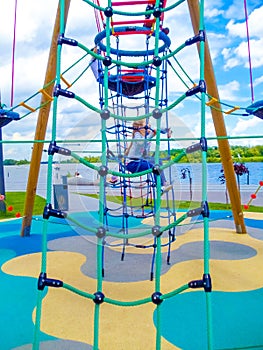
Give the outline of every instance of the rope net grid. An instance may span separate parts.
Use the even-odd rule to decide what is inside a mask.
[[[66,37],[64,18],[65,0],[60,0],[60,33],[57,44],[57,63],[54,94],[48,97],[48,103],[53,102],[52,134],[48,149],[47,202],[43,212],[43,245],[41,263],[41,270],[38,281],[38,297],[35,320],[34,349],[38,349],[43,305],[44,291],[48,288],[62,288],[86,298],[94,301],[94,320],[93,349],[99,349],[100,329],[100,313],[104,303],[123,307],[138,306],[151,303],[156,307],[156,349],[161,349],[161,306],[163,301],[191,288],[202,288],[206,294],[207,308],[207,347],[212,350],[212,319],[210,298],[212,287],[209,265],[209,210],[206,191],[207,184],[206,163],[207,143],[205,125],[205,106],[207,102],[206,84],[204,77],[204,54],[205,42],[204,19],[204,2],[200,0],[200,25],[198,34],[186,40],[175,51],[170,49],[171,42],[168,29],[163,26],[166,12],[180,6],[183,1],[179,1],[166,8],[166,1],[127,1],[122,9],[120,2],[110,2],[104,9],[97,1],[83,0],[94,9],[99,32],[94,41],[95,47],[91,49],[74,39]],[[47,228],[53,218],[64,220],[91,237],[96,246],[96,290],[87,292],[70,285],[65,281],[52,278],[47,271]],[[80,164],[90,169],[98,187],[98,211],[93,226],[69,212],[56,208],[52,203],[52,187],[53,163],[57,156],[65,158],[70,157]],[[150,278],[153,282],[153,293],[141,299],[127,301],[111,299],[104,291],[105,265],[107,261],[106,247],[116,248],[121,254],[121,260],[125,260],[127,248],[151,249],[150,270]],[[200,279],[191,281],[167,293],[162,293],[161,282],[161,273],[163,266],[163,252],[166,251],[166,263],[169,264],[173,244],[176,240],[176,228],[190,218],[202,218],[204,232],[204,251],[203,274]],[[100,123],[100,164],[91,163],[82,153],[74,150],[74,140],[66,146],[57,141],[57,132],[59,125],[57,118],[58,105],[66,99],[73,99],[95,113]],[[202,197],[198,207],[191,208],[181,215],[177,215],[172,167],[182,159],[193,155],[202,159]],[[68,82],[61,70],[63,59],[63,50],[65,46],[74,47],[84,51],[86,55],[92,56],[87,66],[93,72],[98,88],[99,102],[98,107],[75,93],[72,84]],[[180,134],[182,130],[170,130],[172,110],[186,99],[198,98],[200,105],[200,138],[193,143],[191,137],[186,143],[187,145],[177,157],[171,157],[171,145],[174,140],[171,132]],[[199,82],[185,83],[186,91],[170,103],[167,81],[167,72],[173,59],[177,64],[177,54],[198,42],[200,46]],[[145,44],[139,46],[136,38],[132,44],[138,47],[120,45],[126,38],[139,37]],[[113,191],[119,202],[113,204],[108,191]],[[26,101],[20,105],[32,112],[36,109],[31,108]],[[150,224],[142,226],[142,219],[151,219]],[[133,11],[136,5],[142,5],[142,11]],[[213,97],[209,96],[208,105],[213,106]],[[136,243],[142,237],[145,243]],[[87,139],[80,147],[86,147]],[[40,91],[45,96],[45,88]],[[128,4],[131,10],[126,12]],[[115,223],[111,224],[113,218]]]

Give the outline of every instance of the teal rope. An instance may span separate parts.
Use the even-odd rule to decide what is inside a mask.
[[[161,260],[162,254],[161,235],[156,238],[157,245],[156,252],[156,265],[155,292],[161,292]],[[97,237],[97,291],[102,292],[103,288],[102,273],[102,239]],[[104,226],[105,175],[100,173],[99,202],[99,222],[100,226]],[[209,274],[209,237],[208,218],[204,218],[204,256],[204,272]],[[107,164],[106,151],[106,120],[101,119],[101,163],[104,168]],[[99,329],[100,305],[96,303],[94,315],[94,340],[93,345],[94,349],[99,349]],[[130,306],[141,305],[152,301],[150,297],[139,300],[126,302],[115,300],[105,297],[104,301],[115,305],[124,306]],[[155,220],[155,226],[160,226],[161,192],[161,184],[160,175],[157,178],[157,194]],[[208,347],[212,350],[211,313],[211,293],[206,293],[207,301],[208,337]],[[156,332],[156,350],[161,350],[161,304],[156,306],[157,321]],[[43,227],[42,256],[42,271],[46,271],[47,231],[47,227],[48,223],[45,219]],[[39,335],[42,301],[43,293],[39,292],[40,296],[37,303],[36,324],[35,343],[39,343]],[[202,181],[203,186],[202,195],[202,200],[206,202],[206,188],[207,184],[206,161],[206,152],[202,151],[203,170]],[[156,164],[159,164],[161,119],[156,120],[157,130],[155,148],[155,158]],[[205,99],[206,95],[203,91],[201,95],[201,136],[205,138]],[[51,200],[52,174],[52,161],[53,157],[49,155],[48,164],[48,191],[47,196],[48,204]],[[104,83],[104,104],[106,110],[109,104],[108,75],[109,69],[105,66]],[[58,97],[54,97],[53,114],[52,141],[56,140],[57,112]],[[156,79],[155,108],[158,108],[160,95],[160,66],[156,67]],[[152,64],[153,60],[144,61],[136,64],[112,60],[112,63],[120,66],[133,67],[144,66]],[[124,174],[119,172],[108,170],[107,173],[128,178],[141,176],[149,173],[153,170],[149,170],[134,174]],[[110,56],[110,20],[107,16],[106,21],[106,54]],[[200,79],[204,78],[204,42],[200,42]],[[79,290],[65,283],[63,287],[84,297],[89,298],[94,300],[94,295]],[[83,158],[72,152],[71,157],[99,172],[100,168],[88,162]],[[60,83],[61,46],[59,45],[57,51],[58,58],[56,70],[56,82]],[[162,301],[186,290],[189,285],[184,285],[176,290],[161,296]],[[156,24],[155,49],[155,56],[158,56],[159,31],[160,27],[160,19],[156,18]],[[177,221],[159,229],[161,234],[166,230],[179,224],[188,217],[186,213]],[[113,114],[110,116],[116,119],[127,120],[137,120],[152,116],[152,112],[143,116],[128,118]],[[65,0],[60,0],[61,12],[61,25],[60,32],[64,34],[64,22]],[[169,106],[161,110],[162,113],[170,110],[186,98],[186,94],[184,94]],[[75,99],[96,112],[100,113],[100,109],[93,106],[79,96],[75,96]],[[186,155],[184,151],[175,159],[168,162],[159,168],[162,170],[170,166]],[[185,47],[183,43],[179,48],[167,55],[160,58],[162,62],[173,56]],[[125,238],[134,238],[151,233],[151,230],[134,234],[125,234]],[[204,1],[202,0],[200,6],[200,29],[203,30],[203,13]],[[80,44],[77,45],[99,60],[105,58],[94,53]],[[167,11],[182,3],[184,1],[179,1],[165,9],[161,9],[161,13]],[[124,235],[107,232],[106,235],[117,238],[123,238]],[[152,14],[153,10],[130,14],[131,15],[146,14]],[[83,0],[95,8],[102,10],[104,9],[94,4],[87,0]],[[113,13],[127,15],[128,13],[120,11],[113,11]],[[81,224],[80,225],[95,233],[96,230]],[[68,215],[68,219],[77,224],[77,220]],[[157,0],[156,6],[159,6],[160,0]],[[109,0],[108,7],[111,7],[111,1]]]
[[[105,297],[103,302],[113,305],[125,307],[130,307],[142,305],[152,302],[152,301],[151,297],[129,301],[123,301]],[[81,296],[88,299],[94,300],[94,294],[92,294],[85,292],[66,283],[63,283],[63,288]],[[186,284],[168,293],[164,294],[161,296],[161,300],[165,300],[174,296],[181,293],[186,290],[189,289],[188,285]]]
[[[209,264],[210,254],[209,229],[209,218],[204,216],[204,274],[210,274]],[[206,303],[207,325],[207,345],[209,350],[213,349],[212,323],[211,292],[206,292]],[[207,201],[207,155],[206,151],[202,151],[202,198],[203,202]],[[205,101],[206,96],[205,92],[201,92],[201,137],[206,137],[206,116],[205,112],[206,108]],[[204,81],[205,73],[205,42],[201,40],[200,45],[200,79]],[[200,0],[200,25],[199,29],[200,31],[204,30],[204,0]]]
[[[33,349],[35,350],[39,348],[39,337],[41,320],[42,302],[44,294],[43,292],[39,291],[37,297],[36,323],[35,326],[34,340]],[[48,221],[44,220],[43,226],[42,237],[42,243],[41,266],[41,273],[46,273],[47,265],[47,235]],[[51,203],[52,183],[52,164],[53,156],[49,154],[48,161],[47,189],[46,194],[47,204]],[[55,97],[53,107],[52,130],[52,140],[54,141],[56,138],[56,132],[57,110],[57,97]],[[57,50],[56,80],[56,83],[59,84],[60,80],[61,54],[61,45],[58,45]],[[64,28],[65,24],[64,22],[65,4],[65,0],[60,0],[60,33],[64,33]]]

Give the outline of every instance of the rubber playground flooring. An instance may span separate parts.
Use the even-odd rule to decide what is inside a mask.
[[[245,213],[245,218],[248,234],[236,234],[230,212],[212,212],[210,216],[210,270],[212,281],[211,304],[212,312],[213,349],[263,349],[263,214]],[[0,342],[0,350],[24,350],[32,348],[34,337],[34,319],[37,296],[37,282],[40,271],[43,221],[40,216],[33,219],[30,237],[20,237],[21,219],[0,222],[1,297]],[[40,349],[82,350],[93,349],[94,313],[94,302],[63,288],[49,288],[45,287],[41,320]],[[58,279],[88,293],[96,293],[96,247],[94,235],[63,220],[51,218],[47,228],[48,232],[47,277]],[[207,350],[206,294],[203,289],[189,289],[163,301],[160,308],[162,317],[161,325],[162,349]],[[129,307],[117,306],[104,302],[101,306],[99,334],[99,350],[154,350],[156,333],[156,306],[152,303]],[[149,297],[155,291],[155,280],[150,280],[152,261],[152,248],[142,249],[127,245],[123,262],[121,259],[122,247],[118,244],[108,244],[104,250],[104,269],[103,292],[105,296],[121,301],[131,301]],[[203,229],[201,223],[187,223],[177,228],[177,237],[171,248],[170,264],[166,264],[168,247],[163,247],[161,277],[161,293],[168,293],[193,280],[202,279],[204,267],[203,254]],[[97,212],[75,213],[77,219],[95,227],[97,223]],[[147,246],[152,244],[152,237],[136,239],[135,244]],[[140,224],[143,229],[151,226],[151,222],[142,219]],[[112,220],[111,225],[117,229],[119,222]],[[137,221],[131,229],[136,229]]]

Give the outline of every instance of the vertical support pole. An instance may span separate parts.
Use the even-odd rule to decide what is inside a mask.
[[[5,190],[4,173],[3,156],[3,152],[2,135],[2,129],[0,126],[0,194],[5,195]],[[0,201],[0,211],[2,212],[6,212],[6,206],[4,202],[5,201]]]
[[[27,186],[24,213],[21,232],[21,236],[26,236],[30,235],[31,224],[34,204],[37,186],[44,143],[42,142],[35,142],[33,146]],[[44,141],[46,133],[47,126],[51,105],[49,97],[53,95],[54,82],[45,89],[45,94],[42,94],[41,103],[45,106],[40,109],[35,134],[35,141]],[[56,66],[57,40],[60,30],[60,7],[58,1],[58,6],[54,28],[52,38],[44,83],[44,87],[54,79],[56,74]],[[70,4],[70,0],[65,0],[65,25],[67,20]]]
[[[218,145],[226,180],[226,184],[228,191],[232,208],[233,216],[237,233],[246,233],[246,227],[244,221],[240,195],[237,184],[233,164],[230,146],[227,138],[218,139]],[[208,94],[215,98],[219,102],[219,95],[214,72],[207,39],[206,38],[205,47],[205,78]],[[227,134],[223,116],[221,109],[220,103],[216,102],[211,109],[211,111],[217,137],[227,137]],[[199,30],[199,0],[187,0],[194,33],[197,34]],[[200,49],[198,44],[198,50]]]

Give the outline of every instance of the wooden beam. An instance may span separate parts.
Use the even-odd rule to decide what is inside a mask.
[[[220,154],[225,176],[227,189],[228,191],[232,209],[232,211],[237,233],[246,233],[246,227],[244,221],[243,213],[241,203],[240,193],[237,184],[233,163],[231,151],[228,139],[218,139],[218,145]],[[207,38],[206,37],[205,48],[205,78],[207,89],[207,93],[215,99],[211,111],[217,137],[226,137],[227,133],[221,108],[218,90],[217,86],[210,52]],[[200,17],[199,2],[198,0],[187,0],[194,33],[198,35],[199,29],[199,21]],[[199,44],[198,49],[199,51]]]
[[[33,146],[27,186],[24,213],[21,232],[21,236],[26,236],[30,235],[31,226],[33,210],[39,174],[42,155],[44,144],[43,142],[35,142]],[[45,93],[42,92],[41,105],[45,105],[39,111],[34,141],[45,140],[45,138],[48,121],[51,105],[50,97],[53,93],[54,83],[45,88]],[[60,6],[58,1],[58,6],[56,16],[53,32],[49,55],[45,77],[44,86],[50,83],[56,76],[57,41],[60,30]],[[70,0],[65,0],[65,26],[67,20],[70,4]]]

